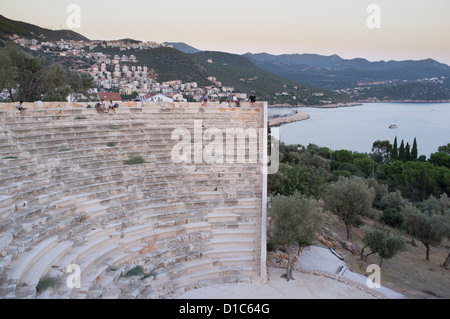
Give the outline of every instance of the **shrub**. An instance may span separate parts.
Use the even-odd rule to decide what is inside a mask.
[[[57,286],[59,283],[59,279],[52,277],[51,277],[47,275],[47,276],[42,277],[39,281],[38,285],[36,286],[36,290],[38,294],[50,288]]]
[[[363,258],[365,248],[369,247],[372,252],[365,256],[364,260],[367,261],[367,257],[373,254],[378,254],[381,259],[380,264],[380,268],[384,259],[389,259],[395,256],[399,252],[405,250],[405,242],[402,236],[396,235],[390,235],[385,229],[376,228],[371,230],[367,231],[363,239],[363,242],[365,245],[361,252],[361,257]]]
[[[137,165],[141,164],[148,163],[143,157],[139,156],[130,156],[128,160],[123,163],[126,165]]]
[[[127,278],[132,277],[141,277],[141,280],[145,280],[147,278],[152,277],[150,276],[156,277],[156,273],[153,271],[148,272],[150,273],[145,273],[145,271],[143,267],[141,266],[136,266],[127,272],[127,273],[123,276]]]
[[[307,246],[314,240],[315,234],[320,228],[323,222],[323,217],[316,200],[311,200],[296,193],[292,196],[276,196],[273,200],[269,209],[269,214],[273,221],[273,229],[271,233],[271,245],[279,245],[284,247],[288,253],[289,257],[288,265],[285,276],[288,281],[292,278],[292,274],[294,259],[298,251],[298,246]]]
[[[128,277],[133,277],[137,276],[141,277],[145,275],[145,272],[143,267],[141,266],[136,266],[127,272],[124,276],[125,277],[130,278]]]
[[[388,209],[384,210],[380,219],[383,223],[392,227],[397,228],[401,228],[403,224],[404,218],[402,212],[400,212],[394,209]]]
[[[347,239],[352,239],[352,234],[351,230],[353,225],[357,226],[362,224],[361,216],[368,215],[371,211],[373,201],[375,197],[375,192],[373,188],[369,188],[366,181],[361,178],[353,176],[352,178],[339,177],[339,181],[329,184],[325,191],[324,198],[326,208],[336,215],[344,222],[347,233]]]

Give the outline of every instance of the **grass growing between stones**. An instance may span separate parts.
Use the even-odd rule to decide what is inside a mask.
[[[88,118],[85,116],[78,116],[73,119],[75,120],[83,120]]]
[[[123,276],[127,278],[132,277],[140,277],[144,276],[145,272],[142,266],[136,266],[127,272],[127,273]]]
[[[123,276],[127,278],[134,277],[141,277],[141,280],[145,280],[147,278],[152,277],[150,276],[156,277],[156,274],[152,271],[148,272],[150,273],[145,273],[145,271],[143,267],[141,266],[136,266],[127,272],[127,273]]]
[[[7,159],[5,160],[14,159],[18,159],[18,157],[16,156],[6,156],[8,157],[4,157],[1,159]]]
[[[118,144],[114,142],[113,142],[109,142],[105,145],[108,147],[114,147]]]
[[[47,275],[47,276],[42,277],[39,281],[38,285],[36,287],[36,291],[38,294],[50,288],[56,287],[59,283],[59,279],[52,277],[51,277]]]
[[[128,160],[123,163],[126,165],[136,165],[148,163],[142,156],[130,156]]]

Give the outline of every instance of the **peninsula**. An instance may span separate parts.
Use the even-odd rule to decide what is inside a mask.
[[[280,126],[284,124],[305,120],[309,119],[311,117],[307,114],[302,112],[294,111],[291,113],[286,115],[280,116],[275,116],[269,117],[269,126],[273,127]]]

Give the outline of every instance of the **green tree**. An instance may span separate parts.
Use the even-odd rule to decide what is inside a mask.
[[[391,160],[398,160],[399,156],[398,154],[398,150],[397,137],[395,137],[393,146],[391,152]]]
[[[388,187],[386,184],[380,183],[374,178],[370,178],[367,182],[369,187],[374,189],[375,192],[374,205],[376,208],[378,203],[385,195],[389,194]]]
[[[373,143],[372,150],[372,157],[376,162],[381,164],[389,161],[393,147],[390,142],[386,140],[382,141],[378,140]]]
[[[417,161],[418,159],[418,151],[417,142],[416,138],[414,138],[413,145],[411,151],[411,160],[413,161]]]
[[[407,142],[405,148],[405,159],[404,161],[406,162],[411,160],[411,148],[409,144],[409,142]]]
[[[437,214],[430,214],[419,212],[412,212],[405,215],[405,226],[407,233],[419,239],[426,248],[426,260],[431,260],[429,259],[430,253],[430,246],[440,244],[443,239],[450,236],[450,226],[446,218]]]
[[[393,258],[398,252],[406,250],[405,242],[403,237],[398,235],[390,235],[388,231],[384,229],[379,228],[375,228],[365,232],[365,235],[362,240],[365,245],[361,251],[361,260],[362,258],[365,262],[369,256],[373,254],[378,254],[381,260],[379,266],[381,267],[383,260]],[[371,253],[365,254],[365,248],[370,248]]]
[[[10,90],[11,100],[16,98],[24,101],[31,102],[42,100],[52,101],[54,100],[65,101],[70,89],[67,84],[67,78],[64,68],[59,64],[46,65],[46,58],[39,58],[23,51],[15,45],[8,45],[7,47],[0,50],[3,58],[6,57],[4,69],[6,70],[8,79],[7,81],[3,80],[4,76],[0,74],[0,80],[6,88]],[[17,90],[17,97],[12,95],[13,89]]]
[[[10,95],[11,102],[14,102],[15,98],[13,91],[17,89],[17,84],[16,80],[18,72],[17,68],[11,57],[11,51],[15,49],[12,47],[10,43],[6,48],[0,49],[0,88],[7,89]]]
[[[446,168],[450,168],[450,156],[448,153],[444,152],[438,152],[436,153],[432,153],[430,156],[429,162],[434,165],[448,167]]]
[[[354,159],[353,155],[350,151],[344,150],[338,150],[332,153],[332,160],[343,163],[353,163],[353,159]]]
[[[51,64],[44,72],[44,76],[42,93],[41,98],[45,101],[67,101],[67,98],[71,91],[70,87],[67,82],[67,77],[66,70],[59,64]]]
[[[362,222],[361,216],[366,215],[370,213],[373,201],[375,197],[375,192],[373,188],[369,188],[365,180],[358,177],[354,176],[350,178],[340,177],[338,181],[330,184],[325,191],[324,198],[327,208],[336,215],[344,222],[347,233],[347,240],[352,238],[352,230],[353,225],[360,225]]]
[[[71,100],[74,101],[78,101],[82,95],[88,96],[88,91],[91,87],[94,81],[94,78],[87,73],[81,72],[82,73],[71,71],[70,76],[69,82],[71,89],[74,94],[71,96]]]
[[[300,247],[309,245],[315,239],[315,234],[320,228],[323,222],[323,216],[316,200],[309,199],[297,193],[292,196],[276,196],[271,203],[268,212],[272,220],[273,224],[270,235],[272,243],[275,245],[284,247],[289,257],[285,277],[288,281],[293,279],[292,274],[295,258],[297,255]]]
[[[448,145],[445,145],[438,147],[438,152],[444,152],[448,154],[449,156],[450,154],[450,143],[446,144]]]
[[[401,228],[403,224],[404,217],[402,211],[403,207],[408,201],[403,198],[400,191],[398,189],[396,192],[392,192],[382,197],[378,203],[377,207],[384,212],[381,218],[380,218],[382,222],[390,226],[397,228]]]
[[[403,139],[402,141],[399,148],[399,152],[398,159],[403,162],[406,162],[406,152],[405,147]]]
[[[450,199],[446,193],[444,193],[438,198],[432,195],[426,200],[425,199],[422,203],[423,210],[426,212],[432,213],[436,213],[443,216],[450,216]]]
[[[375,161],[371,158],[367,156],[360,158],[355,158],[354,160],[354,164],[363,174],[364,172],[365,177],[369,177],[370,176],[374,177],[375,173],[375,169],[378,164],[375,167]]]
[[[288,196],[294,194],[295,192],[299,192],[304,195],[309,197],[320,198],[327,184],[327,172],[323,169],[301,163],[297,164],[280,164],[279,171],[270,177],[270,184],[271,192],[276,195],[283,195]]]

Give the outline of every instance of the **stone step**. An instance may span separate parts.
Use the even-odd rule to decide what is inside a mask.
[[[232,230],[226,229],[228,230],[220,229],[213,229],[212,232],[212,237],[216,239],[234,239],[238,238],[255,239],[257,233],[253,230],[249,230],[233,229]]]
[[[221,213],[219,214],[215,213],[211,213],[206,216],[206,220],[210,223],[219,223],[236,222],[240,220],[240,215],[231,213]]]
[[[191,288],[193,286],[207,286],[211,284],[211,282],[218,284],[219,283],[236,283],[244,281],[250,282],[251,278],[254,274],[254,266],[244,266],[242,260],[236,259],[229,262],[235,264],[240,264],[240,267],[232,266],[217,266],[211,266],[210,263],[208,268],[202,271],[197,271],[187,275],[178,277],[175,281],[170,281],[170,286],[166,284],[167,288],[163,286],[161,293],[163,295],[172,292],[178,293],[183,293],[187,288]],[[190,267],[187,264],[186,267]]]
[[[36,287],[40,279],[45,276],[54,264],[57,261],[65,254],[72,249],[72,242],[62,242],[52,248],[43,255],[38,261],[34,262],[27,272],[23,274],[17,284],[25,283],[26,285]]]
[[[95,266],[101,264],[102,260],[105,261],[105,256],[118,256],[122,258],[130,258],[129,253],[120,255],[120,251],[125,249],[129,252],[135,251],[139,254],[144,252],[147,248],[140,246],[136,246],[136,243],[141,243],[144,239],[149,237],[149,230],[151,230],[148,225],[134,227],[121,235],[95,237],[99,234],[94,235],[88,244],[76,248],[77,252],[72,252],[78,256],[74,257],[66,257],[59,263],[74,263],[80,265],[82,272],[82,289],[76,293],[87,293],[93,284],[101,279],[101,275],[112,265]],[[183,227],[175,227],[168,229],[152,231],[151,238],[155,238],[159,241],[169,238],[173,235],[179,236],[179,231],[184,229],[188,234],[209,228],[208,223],[196,223],[198,224],[187,225]],[[94,250],[91,248],[99,246],[104,248]],[[71,295],[72,299],[75,296]]]
[[[208,246],[209,246],[211,250],[237,249],[246,248],[255,248],[256,242],[255,238],[229,238],[225,239],[221,238],[213,238],[209,241]]]
[[[37,245],[33,247],[30,251],[23,254],[15,261],[13,263],[11,268],[12,272],[9,277],[12,281],[21,282],[21,279],[26,273],[35,264],[48,252],[58,245],[58,237],[54,236],[43,241]]]

